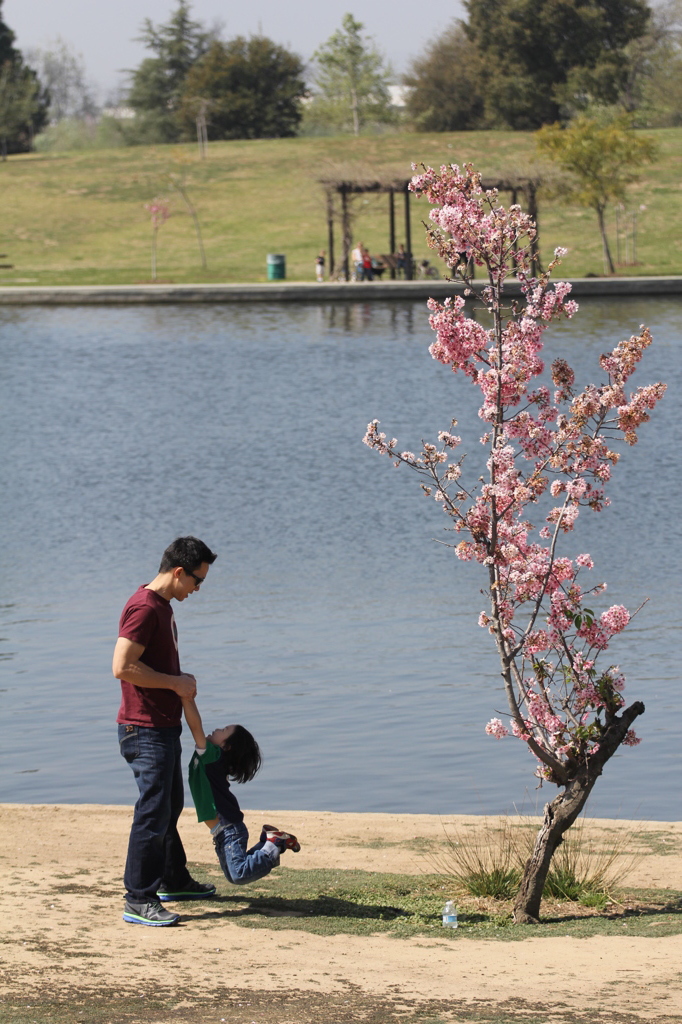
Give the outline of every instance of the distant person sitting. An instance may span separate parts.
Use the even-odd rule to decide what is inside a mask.
[[[373,257],[372,260],[372,269],[373,275],[377,277],[381,280],[383,274],[387,268],[385,264],[382,260],[377,259]]]
[[[397,275],[400,279],[401,276],[406,276],[407,268],[407,255],[404,244],[401,243],[398,248],[395,254],[396,268]]]
[[[368,250],[363,247],[362,252],[362,258],[363,280],[373,281],[373,268],[372,259]]]
[[[361,282],[364,278],[363,259],[363,251],[364,247],[361,242],[353,248],[351,254],[351,258],[354,268],[354,279]]]

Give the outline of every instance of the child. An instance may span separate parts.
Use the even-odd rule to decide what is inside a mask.
[[[264,824],[258,843],[247,851],[248,834],[238,802],[230,787],[230,780],[242,783],[253,778],[261,766],[261,754],[257,743],[251,734],[241,725],[232,725],[216,729],[207,738],[194,698],[182,700],[186,720],[195,741],[196,749],[189,766],[189,783],[199,822],[204,820],[211,832],[219,861],[226,878],[234,884],[245,884],[262,878],[278,865],[281,853],[288,849],[298,853],[300,846],[295,836]]]

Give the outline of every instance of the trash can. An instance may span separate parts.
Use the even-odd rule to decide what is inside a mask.
[[[283,254],[267,254],[267,281],[286,279],[286,256]]]

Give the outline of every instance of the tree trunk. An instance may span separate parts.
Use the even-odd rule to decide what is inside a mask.
[[[156,263],[156,253],[157,233],[157,229],[153,229],[152,239],[151,262],[151,279],[153,282],[157,280]]]
[[[603,208],[598,207],[597,212],[603,247],[604,268],[607,273],[615,274],[615,268],[610,251],[607,236]]]
[[[175,187],[180,193],[193,221],[203,270],[207,268],[207,264],[200,226],[196,211],[184,187],[176,182]]]
[[[582,810],[596,781],[596,777],[574,780],[552,801],[545,806],[543,823],[536,838],[533,851],[525,866],[520,888],[514,905],[513,918],[515,923],[538,923],[542,896],[545,883],[553,854],[563,840],[563,835],[575,821]]]
[[[353,127],[354,135],[358,137],[360,128],[358,110],[358,106],[357,93],[355,89],[351,89],[351,106],[353,121]]]
[[[635,702],[619,716],[613,716],[607,725],[596,752],[589,759],[588,763],[578,769],[563,791],[545,806],[543,822],[536,839],[533,851],[525,866],[522,880],[513,911],[514,923],[538,924],[543,891],[553,854],[562,841],[564,833],[570,828],[582,810],[605,764],[620,745],[635,718],[644,713],[645,709],[643,702]]]

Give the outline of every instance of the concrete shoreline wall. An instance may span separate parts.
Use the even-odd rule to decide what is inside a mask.
[[[203,303],[316,303],[426,300],[430,297],[441,300],[450,295],[463,294],[463,282],[424,280],[351,283],[281,282],[248,284],[112,285],[54,286],[27,287],[21,286],[0,286],[0,305],[105,305]],[[589,278],[571,280],[573,297],[617,297],[682,295],[682,276],[663,277]],[[519,284],[515,279],[505,282],[505,295],[521,295]],[[479,280],[474,282],[474,290],[480,290],[487,282]]]

